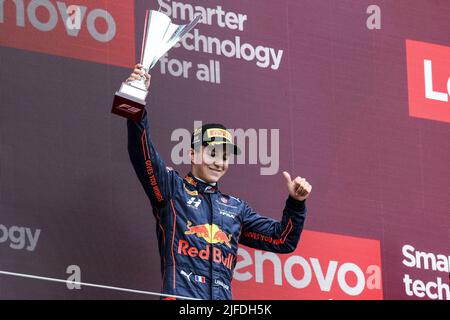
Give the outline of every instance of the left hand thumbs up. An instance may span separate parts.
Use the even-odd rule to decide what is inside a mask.
[[[310,192],[311,194],[312,186],[305,180],[307,179],[302,178],[299,176],[292,180],[290,174],[285,171],[282,173],[286,183],[288,190],[289,195],[293,198],[297,200],[302,201],[309,197]]]

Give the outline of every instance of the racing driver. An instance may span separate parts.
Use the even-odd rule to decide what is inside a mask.
[[[156,222],[159,253],[161,258],[162,294],[166,296],[179,296],[203,299],[232,299],[231,283],[236,260],[238,245],[242,244],[254,248],[279,253],[289,253],[295,250],[300,238],[306,215],[305,201],[311,193],[312,186],[303,178],[299,177],[292,179],[289,173],[283,172],[288,194],[281,221],[258,214],[244,200],[222,193],[217,183],[228,170],[230,154],[240,154],[238,146],[233,143],[232,134],[221,124],[206,124],[194,131],[191,140],[191,171],[184,178],[166,165],[159,155],[152,141],[146,113],[140,122],[127,121],[128,133],[128,152],[135,171],[151,203]],[[137,64],[127,82],[145,77],[146,88],[149,88],[151,76],[142,69],[142,65]]]

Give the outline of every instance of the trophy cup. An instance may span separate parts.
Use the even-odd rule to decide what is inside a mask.
[[[161,12],[147,9],[142,47],[140,64],[143,65],[143,70],[147,72],[154,67],[160,58],[168,51],[185,35],[196,26],[202,16],[196,16],[191,22],[185,25],[177,25],[172,23],[170,17]],[[123,82],[118,92],[116,92],[111,112],[118,115],[128,118],[137,122],[141,120],[143,116],[146,104],[145,100],[148,93],[145,83],[145,78],[143,75],[141,79],[128,82]]]

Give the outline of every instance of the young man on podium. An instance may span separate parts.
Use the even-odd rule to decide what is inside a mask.
[[[150,133],[147,113],[138,123],[128,119],[128,147],[129,155],[135,171],[151,203],[156,222],[159,251],[161,259],[162,293],[166,296],[172,295],[204,299],[232,299],[231,283],[236,262],[238,245],[242,244],[254,248],[279,253],[289,253],[295,250],[300,238],[306,215],[305,201],[311,193],[312,186],[303,178],[299,177],[292,179],[288,172],[283,172],[288,195],[280,222],[255,212],[244,200],[220,192],[218,182],[228,170],[230,154],[240,154],[239,147],[234,144],[232,134],[221,124],[206,124],[194,131],[191,140],[191,171],[183,178],[166,166],[154,146]],[[132,81],[145,77],[146,88],[150,86],[150,75],[142,70],[142,65],[137,64],[127,81]]]

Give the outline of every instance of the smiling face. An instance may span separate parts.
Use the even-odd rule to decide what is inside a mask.
[[[212,183],[216,182],[227,172],[229,164],[230,154],[222,145],[216,146],[208,145],[210,146],[203,146],[197,150],[191,149],[190,155],[191,157],[191,171],[194,176],[203,180],[208,183]]]

